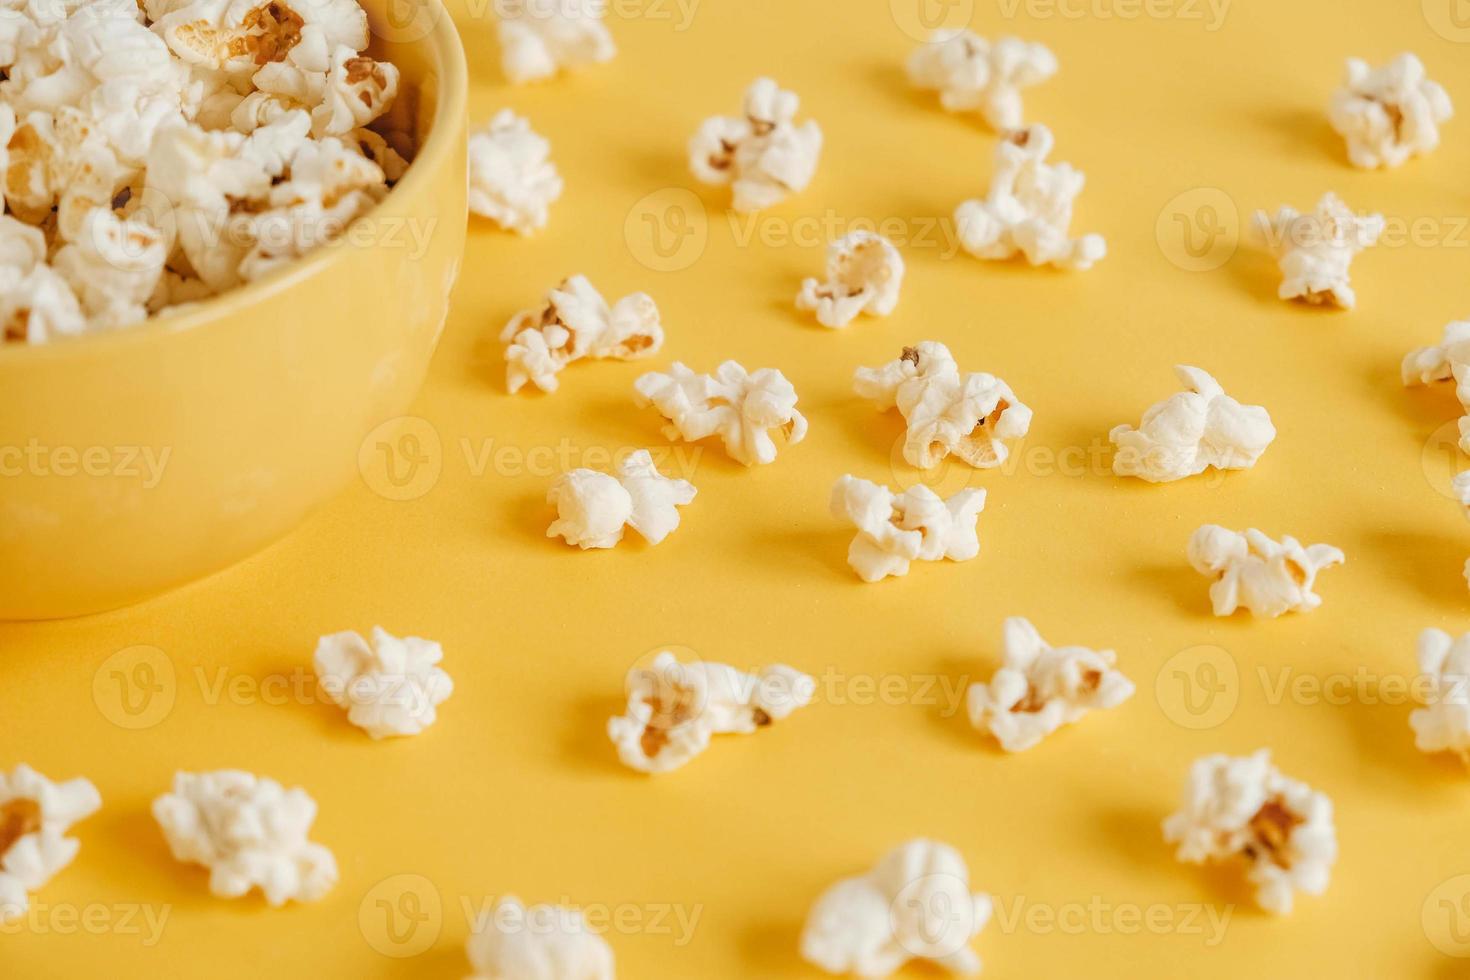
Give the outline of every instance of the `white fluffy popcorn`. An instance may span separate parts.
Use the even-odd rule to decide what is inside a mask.
[[[690,168],[698,179],[710,185],[732,185],[732,208],[742,213],[773,206],[789,195],[805,190],[814,176],[824,139],[819,124],[810,120],[798,126],[795,121],[800,99],[793,93],[782,90],[772,79],[759,78],[746,90],[741,117],[716,116],[705,120],[689,143]]]
[[[830,504],[833,515],[859,529],[848,551],[848,562],[861,579],[872,584],[889,576],[906,576],[912,561],[967,561],[979,555],[977,520],[985,505],[986,490],[965,489],[944,500],[922,483],[896,495],[888,488],[847,474],[838,480],[833,489]]]
[[[681,767],[708,748],[711,737],[718,734],[748,734],[784,718],[810,702],[816,685],[811,677],[782,664],[768,667],[753,675],[728,665],[706,661],[680,662],[671,651],[661,651],[647,667],[634,667],[627,676],[627,706],[624,714],[609,720],[607,731],[624,765],[644,773],[662,773]]]
[[[1261,750],[1247,757],[1231,757],[1221,754],[1200,758],[1191,767],[1180,810],[1163,822],[1165,841],[1176,844],[1178,860],[1199,864],[1243,857],[1251,863],[1248,880],[1255,885],[1258,905],[1275,914],[1290,914],[1296,891],[1318,896],[1326,890],[1338,852],[1332,803],[1324,794],[1285,776],[1271,764],[1269,751]]]
[[[808,429],[807,419],[796,409],[798,397],[790,381],[778,369],[764,368],[750,372],[734,360],[722,363],[713,375],[697,374],[680,362],[674,362],[667,372],[649,372],[635,381],[636,403],[641,407],[654,406],[669,422],[662,429],[668,439],[680,438],[691,442],[718,435],[730,457],[748,466],[772,463],[778,454],[772,431],[780,432],[789,446],[801,442]]]
[[[1415,733],[1416,748],[1425,753],[1453,752],[1470,765],[1470,632],[1456,639],[1441,629],[1427,629],[1419,636],[1417,656],[1421,682],[1425,683],[1424,706],[1411,711],[1409,722]]]
[[[237,898],[258,887],[270,905],[277,908],[289,900],[314,901],[326,895],[339,879],[336,861],[330,850],[307,839],[318,809],[314,800],[301,788],[286,789],[273,780],[233,769],[202,773],[176,772],[172,791],[155,799],[152,810],[176,860],[210,868],[210,891],[220,897]]]
[[[927,470],[953,454],[976,468],[1000,467],[1011,453],[1006,440],[1019,440],[1028,433],[1033,414],[1004,381],[982,371],[962,374],[949,349],[941,343],[928,341],[903,349],[899,358],[877,368],[859,368],[854,375],[854,389],[859,396],[875,401],[881,411],[897,408],[907,423],[903,457],[911,465]]]
[[[84,778],[76,778],[62,783],[54,783],[27,765],[20,764],[10,773],[0,772],[0,923],[23,916],[29,908],[29,893],[40,889],[74,860],[80,848],[79,840],[65,836],[74,824],[94,814],[101,807],[101,798],[93,784]]]
[[[796,301],[798,310],[814,311],[820,324],[834,329],[848,326],[861,312],[876,316],[887,316],[896,308],[905,269],[901,254],[886,238],[871,232],[859,230],[841,238],[828,248],[824,281],[812,277],[804,280]]]
[[[471,980],[614,980],[614,955],[606,941],[592,930],[578,909],[543,904],[526,907],[515,896],[505,896],[476,924],[466,944],[466,953],[474,969]]]
[[[1111,430],[1109,438],[1117,446],[1112,468],[1118,476],[1134,477],[1153,483],[1169,482],[1197,475],[1212,467],[1223,470],[1252,468],[1276,437],[1276,430],[1265,407],[1243,405],[1226,394],[1217,381],[1203,369],[1181,365],[1174,370],[1185,390],[1157,403],[1145,413],[1139,426],[1120,425]]]
[[[992,916],[992,899],[984,893],[971,893],[968,866],[954,847],[920,838],[902,844],[886,854],[870,872],[838,881],[820,896],[809,913],[799,944],[804,959],[830,974],[874,978],[888,977],[912,960],[929,961],[959,976],[979,975],[983,963],[971,943]]]
[[[1305,547],[1292,536],[1284,536],[1279,544],[1255,528],[1237,532],[1215,525],[1204,525],[1191,538],[1188,549],[1189,562],[1197,572],[1213,580],[1210,591],[1214,615],[1230,616],[1243,607],[1258,617],[1277,617],[1287,612],[1309,612],[1321,605],[1322,600],[1314,591],[1316,580],[1321,570],[1345,563],[1344,552],[1334,547],[1320,543]]]
[[[1407,51],[1376,70],[1358,57],[1347,60],[1344,85],[1334,93],[1329,106],[1329,119],[1334,129],[1345,138],[1351,163],[1360,168],[1397,167],[1416,155],[1429,153],[1440,144],[1439,126],[1454,115],[1451,100],[1443,87],[1428,79],[1421,60]]]
[[[546,139],[533,131],[529,121],[504,108],[486,124],[470,134],[468,141],[469,177],[469,207],[472,212],[492,220],[501,227],[527,236],[547,224],[550,206],[562,195],[563,182],[556,167],[549,159],[550,145]]]
[[[1285,300],[1299,300],[1314,305],[1331,305],[1352,310],[1357,300],[1350,281],[1350,266],[1355,256],[1378,241],[1386,226],[1385,218],[1377,214],[1357,216],[1334,194],[1330,192],[1323,196],[1313,213],[1303,214],[1290,207],[1282,207],[1274,218],[1267,221],[1264,214],[1260,215],[1262,227],[1277,258],[1283,277],[1277,296]]]
[[[993,43],[968,30],[935,30],[929,41],[913,52],[906,63],[911,84],[921,89],[939,91],[942,106],[949,112],[979,111],[991,129],[1004,133],[1020,128],[1024,124],[1021,90],[1052,78],[1058,67],[1055,56],[1042,44],[1025,42],[1013,37],[1003,37]]]
[[[558,390],[558,374],[570,363],[584,358],[630,360],[652,356],[661,348],[665,338],[656,304],[646,293],[632,293],[611,306],[583,275],[573,276],[549,292],[543,305],[520,312],[507,323],[499,339],[506,344],[507,388],[514,394],[530,383],[546,393]]]
[[[651,545],[657,545],[679,526],[680,516],[677,508],[691,503],[697,491],[689,481],[665,477],[657,469],[649,452],[641,449],[620,460],[613,475],[581,467],[558,477],[548,492],[548,502],[557,508],[558,517],[547,530],[548,537],[560,536],[568,543],[584,550],[613,548],[622,540],[625,527],[631,526]]]
[[[414,637],[397,638],[380,627],[374,627],[369,641],[353,630],[321,636],[314,654],[314,668],[322,688],[335,704],[348,710],[349,721],[375,738],[417,735],[436,721],[436,708],[453,692],[453,680],[439,665],[444,652],[438,643]]]
[[[958,207],[954,216],[961,245],[974,256],[988,260],[1007,260],[1022,254],[1032,266],[1049,265],[1065,269],[1086,270],[1106,255],[1106,243],[1100,234],[1089,234],[1073,239],[1070,231],[1074,201],[1084,187],[1085,176],[1067,163],[1049,164],[1045,161],[1055,143],[1051,131],[1043,125],[1036,124],[1011,132],[999,142],[995,156],[995,169],[987,198],[967,200]]]
[[[1450,322],[1445,328],[1442,341],[1439,345],[1413,350],[1405,357],[1402,368],[1403,380],[1406,386],[1420,386],[1448,380],[1456,381],[1456,396],[1466,414],[1459,422],[1460,437],[1459,444],[1462,451],[1470,453],[1470,321]]]
[[[1456,475],[1452,483],[1452,491],[1460,504],[1466,517],[1470,519],[1470,471],[1464,471]],[[1466,561],[1464,568],[1464,576],[1470,585],[1470,560]],[[1462,444],[1465,439],[1464,433],[1467,427],[1467,420],[1461,420]]]
[[[549,78],[561,71],[610,60],[616,53],[616,46],[603,20],[607,5],[606,0],[496,0],[503,73],[512,82],[518,84]]]
[[[1075,723],[1091,711],[1116,707],[1132,696],[1136,688],[1116,667],[1116,654],[1111,650],[1094,650],[1080,646],[1052,647],[1042,638],[1034,625],[1024,618],[1012,617],[1004,623],[1004,663],[988,684],[973,683],[966,694],[970,722],[978,729],[988,729],[1006,751],[1017,752],[1029,749],[1064,725]]]

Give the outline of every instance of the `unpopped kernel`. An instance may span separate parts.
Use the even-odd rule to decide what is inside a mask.
[[[1459,422],[1460,439],[1459,443],[1461,450],[1470,453],[1470,321],[1454,321],[1445,327],[1441,345],[1413,350],[1405,357],[1402,368],[1403,380],[1406,386],[1417,386],[1452,380],[1456,381],[1456,395],[1466,415]]]
[[[1379,214],[1355,215],[1336,194],[1329,192],[1318,203],[1313,213],[1303,214],[1288,206],[1282,207],[1274,218],[1262,223],[1284,277],[1277,294],[1283,300],[1300,300],[1311,305],[1332,305],[1350,310],[1356,305],[1356,294],[1350,283],[1350,266],[1355,256],[1378,241],[1386,227],[1386,220]]]
[[[552,77],[561,71],[610,60],[616,53],[616,47],[603,19],[606,11],[606,0],[495,0],[499,17],[499,39],[502,51],[501,64],[505,75],[512,82],[518,84]]]
[[[1245,405],[1230,397],[1211,375],[1199,368],[1181,365],[1174,369],[1185,390],[1157,403],[1145,413],[1139,427],[1119,425],[1110,432],[1110,439],[1117,447],[1112,469],[1118,476],[1135,477],[1153,483],[1169,482],[1197,475],[1212,467],[1223,470],[1252,468],[1277,435],[1266,408]]]
[[[1198,864],[1244,858],[1251,864],[1247,879],[1256,886],[1256,900],[1261,907],[1275,914],[1290,914],[1296,891],[1318,896],[1326,890],[1338,852],[1332,804],[1326,795],[1298,781],[1287,778],[1271,764],[1269,751],[1263,749],[1247,757],[1231,757],[1221,754],[1202,757],[1191,766],[1180,809],[1163,823],[1165,841],[1177,844],[1177,859]]]
[[[1430,628],[1419,636],[1417,660],[1421,678],[1428,683],[1424,706],[1411,711],[1409,722],[1415,733],[1416,748],[1425,753],[1453,752],[1470,765],[1470,632],[1455,639],[1443,630]]]
[[[993,43],[966,29],[935,31],[927,42],[911,54],[907,64],[909,79],[919,89],[939,91],[942,106],[949,112],[979,111],[991,129],[1004,133],[1020,128],[1024,123],[1021,90],[1047,80],[1055,74],[1058,66],[1055,56],[1042,44],[1025,42],[1013,37],[1003,37]]]
[[[74,824],[94,814],[101,807],[101,798],[93,784],[82,777],[56,784],[27,765],[21,763],[9,774],[0,771],[0,923],[22,917],[29,908],[29,893],[40,889],[74,860],[80,848],[79,840],[65,836]]]
[[[855,526],[859,531],[849,547],[848,563],[863,581],[873,583],[890,576],[906,576],[912,561],[969,560],[979,555],[977,520],[986,503],[985,489],[965,489],[944,500],[922,483],[896,495],[887,487],[847,475],[838,480],[833,489],[830,506],[834,516]]]
[[[691,172],[705,184],[733,186],[732,208],[739,212],[753,211],[774,205],[791,194],[805,190],[814,176],[823,142],[821,126],[810,120],[798,126],[794,120],[799,107],[799,98],[768,78],[759,78],[746,90],[741,117],[715,116],[704,121],[688,145]]]
[[[374,627],[370,642],[354,630],[321,636],[314,655],[314,668],[324,691],[335,704],[348,710],[348,720],[375,738],[417,735],[436,721],[436,708],[453,693],[453,679],[438,665],[444,656],[440,644],[415,637],[397,638],[380,627]]]
[[[567,543],[585,550],[612,548],[622,540],[625,527],[631,527],[652,545],[657,545],[680,525],[680,516],[677,508],[691,503],[697,491],[689,481],[665,477],[657,469],[648,450],[640,450],[630,454],[618,464],[616,473],[612,475],[581,467],[558,477],[548,492],[548,502],[557,508],[558,516],[546,531],[549,537],[561,536]]]
[[[1258,617],[1277,617],[1287,612],[1309,612],[1321,605],[1322,600],[1314,591],[1316,580],[1321,570],[1345,563],[1343,551],[1329,545],[1319,544],[1304,547],[1292,536],[1284,536],[1279,544],[1255,528],[1238,533],[1214,524],[1198,528],[1190,540],[1188,554],[1190,563],[1197,572],[1213,580],[1210,591],[1214,615],[1230,616],[1243,607]]]
[[[1004,381],[983,371],[962,374],[946,345],[928,340],[902,350],[900,358],[877,368],[859,368],[854,375],[854,389],[859,396],[876,402],[881,411],[896,407],[907,423],[903,458],[912,465],[927,470],[953,454],[978,469],[1000,467],[1011,453],[1006,440],[1019,440],[1028,433],[1033,414]]]
[[[274,780],[233,769],[202,773],[176,772],[172,791],[155,799],[152,810],[176,860],[210,868],[210,891],[219,897],[238,898],[259,887],[269,905],[277,908],[289,900],[314,901],[324,897],[338,881],[337,863],[331,851],[307,838],[318,809],[313,799],[300,787],[287,790]]]
[[[1048,127],[1036,124],[1010,133],[997,145],[995,171],[987,198],[967,200],[957,208],[954,217],[962,246],[975,257],[990,260],[1007,260],[1022,254],[1032,266],[1049,265],[1064,269],[1086,270],[1106,255],[1106,243],[1100,234],[1089,234],[1073,239],[1070,231],[1074,201],[1083,188],[1086,176],[1066,163],[1046,164],[1054,139]]]
[[[1439,126],[1453,116],[1453,106],[1445,88],[1427,78],[1425,67],[1416,55],[1404,52],[1380,68],[1371,68],[1367,62],[1357,58],[1347,59],[1344,86],[1335,92],[1329,106],[1329,118],[1334,129],[1345,138],[1351,163],[1362,168],[1397,167],[1416,155],[1429,153],[1440,144]]]
[[[805,279],[796,300],[798,310],[815,311],[818,322],[830,328],[844,328],[861,313],[887,317],[896,307],[905,270],[904,262],[898,251],[885,237],[861,229],[836,241],[829,248],[826,261],[825,281],[814,278]]]
[[[869,873],[839,880],[820,896],[809,913],[799,944],[804,959],[830,974],[874,978],[888,977],[912,960],[929,961],[957,975],[972,976],[981,973],[982,963],[971,943],[992,916],[993,900],[984,893],[971,893],[968,867],[958,851],[943,843],[916,838],[891,850]]]
[[[470,134],[468,141],[469,190],[468,205],[473,213],[488,218],[503,228],[521,235],[529,235],[547,224],[550,206],[562,195],[563,182],[556,167],[549,159],[550,145],[546,139],[533,131],[529,121],[504,108],[486,124]]]
[[[578,909],[543,904],[526,907],[515,896],[506,896],[479,922],[466,943],[466,952],[474,970],[471,980],[615,980],[614,954],[606,941],[589,927]]]
[[[674,362],[667,372],[649,372],[635,381],[635,400],[640,407],[654,406],[669,422],[662,429],[668,439],[680,438],[692,442],[717,434],[730,457],[748,466],[774,462],[778,448],[770,433],[779,432],[789,446],[801,442],[808,430],[807,420],[796,408],[798,397],[790,381],[778,369],[764,368],[750,372],[733,360],[722,363],[713,375],[697,374],[680,362]]]
[[[507,386],[511,393],[517,392],[529,382],[544,392],[554,392],[559,386],[558,374],[570,363],[584,358],[630,360],[651,356],[663,346],[664,334],[656,304],[646,293],[632,293],[610,306],[585,277],[577,274],[550,291],[544,304],[518,313],[506,324],[499,339],[506,344]]]
[[[681,767],[706,749],[713,735],[754,733],[809,703],[816,685],[812,678],[783,664],[765,668],[751,675],[725,664],[701,661],[681,663],[671,651],[661,651],[648,667],[634,667],[627,676],[627,706],[624,714],[609,720],[607,732],[625,766],[644,773],[661,773]]]
[[[1015,616],[1004,623],[1004,663],[988,684],[972,683],[966,695],[971,724],[978,729],[988,729],[1006,751],[1017,752],[1031,748],[1064,725],[1077,722],[1090,711],[1115,707],[1133,696],[1134,684],[1116,668],[1116,654],[1111,650],[1094,650],[1080,646],[1052,647],[1040,635],[1032,622]]]

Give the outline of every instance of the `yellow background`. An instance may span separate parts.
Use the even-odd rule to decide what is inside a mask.
[[[505,893],[614,911],[636,926],[611,933],[621,977],[810,977],[796,944],[807,907],[827,885],[917,834],[952,842],[1003,910],[977,941],[989,976],[1459,976],[1470,923],[1465,771],[1414,751],[1403,694],[1421,628],[1466,629],[1468,530],[1447,494],[1457,407],[1449,390],[1403,390],[1398,360],[1467,310],[1470,121],[1450,121],[1441,150],[1389,173],[1353,171],[1324,114],[1346,57],[1418,52],[1456,100],[1470,106],[1470,31],[1456,28],[1451,0],[1235,0],[1219,20],[1204,3],[955,1],[948,11],[989,37],[1013,32],[1053,48],[1062,71],[1026,96],[1027,115],[1056,131],[1056,155],[1087,172],[1074,230],[1103,232],[1110,254],[1094,271],[1069,275],[953,256],[947,216],[988,186],[995,136],[905,84],[916,13],[911,1],[702,0],[689,19],[669,0],[614,4],[615,61],[532,88],[503,83],[488,2],[460,2],[476,122],[510,105],[550,139],[567,187],[545,232],[524,241],[475,221],[454,308],[412,427],[429,456],[409,501],[386,499],[380,464],[286,540],[241,566],[144,606],[76,622],[0,626],[1,767],[27,761],[53,777],[90,776],[105,808],[79,828],[81,858],[33,899],[42,911],[0,939],[0,976],[400,977],[462,976],[466,905]],[[989,490],[980,558],[865,586],[844,565],[849,532],[827,514],[828,488],[843,472],[904,485],[917,478],[896,456],[902,426],[851,395],[850,373],[920,339],[944,340],[965,368],[999,373],[1037,413],[1032,433],[1006,472],[931,474],[947,493],[968,483]],[[681,457],[700,493],[667,543],[583,554],[544,537],[555,456],[663,445],[656,416],[630,403],[634,377],[676,358],[705,371],[726,358],[787,372],[812,423],[808,441],[749,471],[713,448]],[[1195,756],[1261,748],[1335,800],[1341,852],[1330,890],[1279,921],[1254,910],[1238,871],[1177,865],[1158,831]],[[343,879],[322,903],[279,910],[209,896],[204,871],[173,863],[147,809],[176,769],[247,768],[308,789],[321,805],[313,836],[336,851]],[[743,667],[786,661],[818,677],[820,702],[758,736],[723,738],[687,769],[652,781],[620,768],[602,732],[631,664],[670,643]],[[957,711],[967,679],[990,676],[1008,615],[1030,616],[1049,640],[1115,648],[1139,694],[1018,756],[1004,756]],[[1105,433],[1173,391],[1176,362],[1204,366],[1241,400],[1269,407],[1281,436],[1254,471],[1157,487],[1110,477]],[[706,115],[735,112],[746,83],[766,72],[797,93],[827,135],[820,170],[810,190],[752,221],[726,218],[726,191],[696,186],[685,170],[684,141]],[[652,363],[574,365],[556,396],[506,395],[496,335],[507,317],[578,271],[611,297],[645,289],[659,302],[669,341]],[[458,689],[424,736],[375,744],[303,688],[318,634],[375,625],[441,640]],[[1183,553],[1189,533],[1205,521],[1338,544],[1350,560],[1321,578],[1322,610],[1277,621],[1217,620]],[[1326,189],[1390,217],[1390,241],[1354,263],[1359,310],[1328,313],[1277,302],[1275,263],[1239,231],[1254,209],[1312,205]],[[889,218],[910,270],[897,313],[830,332],[791,307],[801,277],[819,272],[826,236]],[[169,914],[157,943],[123,925],[121,906]],[[1202,260],[1183,251],[1187,226],[1227,233]],[[1199,907],[1235,905],[1222,941],[1213,944]],[[693,230],[671,257],[654,250],[649,228]],[[1163,931],[1128,931],[1153,905]],[[70,921],[91,905],[92,929]]]

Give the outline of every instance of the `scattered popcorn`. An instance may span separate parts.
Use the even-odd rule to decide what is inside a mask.
[[[1011,452],[1004,440],[1017,440],[1028,434],[1033,411],[1019,401],[1005,381],[983,372],[962,373],[945,344],[928,341],[903,349],[901,357],[878,368],[858,368],[854,380],[856,394],[876,402],[881,411],[896,407],[907,423],[903,458],[916,468],[931,469],[952,453],[976,468],[993,468],[1002,465]]]
[[[1007,752],[1026,751],[1066,724],[1075,723],[1092,710],[1116,707],[1134,695],[1134,684],[1115,668],[1116,654],[1111,650],[1093,650],[1078,646],[1055,648],[1046,643],[1032,623],[1022,617],[1007,618],[1004,627],[1004,663],[988,684],[972,683],[966,695],[970,720],[976,729],[987,728]]]
[[[398,96],[399,71],[362,53],[369,41],[366,12],[353,0],[277,0],[266,7],[220,0],[69,0],[61,4],[16,2],[0,13],[0,183],[6,221],[31,226],[41,234],[44,250],[0,271],[0,321],[8,341],[36,343],[135,324],[183,302],[193,302],[251,281],[342,235],[346,227],[374,205],[406,168],[404,134],[394,132],[395,145],[365,127],[378,121]]]
[[[773,206],[789,195],[805,190],[814,175],[823,142],[821,129],[814,120],[798,126],[794,123],[800,99],[766,77],[756,80],[745,93],[742,117],[711,117],[704,122],[689,143],[690,169],[701,182],[714,185],[732,184],[734,211],[747,212]]]
[[[1332,127],[1346,139],[1350,161],[1360,168],[1397,167],[1416,155],[1428,153],[1440,145],[1439,125],[1453,117],[1452,102],[1443,87],[1427,78],[1423,64],[1413,53],[1402,53],[1380,69],[1373,69],[1360,58],[1347,59],[1344,87],[1334,93],[1328,110]]]
[[[497,0],[502,71],[511,82],[521,84],[554,76],[560,71],[608,61],[616,54],[616,47],[603,21],[607,0]]]
[[[830,507],[834,516],[857,526],[858,532],[848,551],[848,563],[865,582],[877,582],[889,576],[907,575],[911,561],[970,560],[980,553],[976,522],[985,505],[986,490],[964,489],[945,501],[922,483],[898,494],[881,485],[846,474],[834,485]]]
[[[728,455],[745,465],[767,464],[775,461],[777,448],[770,431],[778,430],[790,446],[802,441],[808,429],[807,419],[796,409],[797,395],[789,380],[777,369],[765,368],[750,372],[733,360],[720,365],[713,376],[696,374],[680,362],[674,362],[667,373],[650,371],[635,382],[637,404],[641,407],[653,406],[670,422],[662,428],[667,439],[681,438],[691,442],[718,434]]]
[[[810,702],[816,685],[812,678],[783,664],[765,668],[758,674],[748,674],[724,664],[698,661],[681,664],[670,651],[659,652],[649,667],[634,667],[627,676],[627,707],[624,715],[610,719],[607,731],[624,765],[644,773],[662,773],[681,767],[706,750],[713,734],[748,734],[782,719]]]
[[[561,536],[567,543],[585,549],[612,548],[622,540],[625,526],[630,526],[652,545],[657,545],[680,525],[678,507],[691,503],[697,491],[689,481],[664,477],[656,468],[648,450],[638,450],[618,463],[616,474],[611,475],[582,467],[560,476],[548,491],[548,502],[557,508],[558,518],[547,530],[548,537]]]
[[[349,721],[375,738],[417,735],[436,721],[436,707],[453,693],[453,680],[438,665],[444,653],[438,643],[414,637],[397,638],[380,627],[374,627],[370,642],[353,630],[320,637],[314,656],[314,667],[322,688],[335,704],[348,710]]]
[[[1285,776],[1271,764],[1269,751],[1264,749],[1243,758],[1220,754],[1204,757],[1192,764],[1180,811],[1163,822],[1165,841],[1177,844],[1178,860],[1199,864],[1243,856],[1252,863],[1247,879],[1256,886],[1256,900],[1261,907],[1275,914],[1290,914],[1296,890],[1316,896],[1325,892],[1338,851],[1331,802],[1324,794]]]
[[[467,955],[474,969],[472,980],[614,980],[614,955],[606,941],[591,929],[580,910],[550,905],[536,905],[526,908],[517,897],[508,896],[499,900],[494,908],[476,924],[466,944]]]
[[[839,881],[824,892],[810,911],[800,942],[802,958],[830,974],[848,974],[865,978],[887,978],[911,960],[928,960],[959,976],[979,975],[983,963],[970,945],[992,916],[992,898],[982,893],[970,894],[969,871],[961,854],[946,844],[917,838],[895,848],[883,857],[871,872]]]
[[[176,773],[172,792],[156,798],[152,810],[176,860],[210,868],[210,891],[220,897],[237,898],[258,887],[270,905],[277,908],[289,900],[314,901],[323,897],[338,881],[336,860],[328,848],[307,840],[318,806],[302,788],[287,790],[273,780],[242,771],[224,770],[206,773]]]
[[[1470,321],[1456,321],[1446,325],[1442,343],[1438,346],[1418,349],[1410,352],[1403,362],[1402,372],[1405,385],[1411,387],[1449,380],[1456,380],[1456,395],[1467,415],[1459,422],[1460,436],[1459,445],[1462,451],[1470,453]]]
[[[981,259],[1008,260],[1021,253],[1032,266],[1049,265],[1064,269],[1086,270],[1106,255],[1106,243],[1100,234],[1088,234],[1076,239],[1070,237],[1073,203],[1085,184],[1085,176],[1068,164],[1047,164],[1045,160],[1053,147],[1054,138],[1047,127],[1037,124],[1009,133],[996,148],[996,168],[987,198],[962,202],[954,216],[961,243],[969,253]]]
[[[549,159],[550,143],[531,130],[529,122],[508,109],[502,109],[484,126],[472,132],[468,140],[469,174],[469,209],[474,213],[490,219],[503,228],[526,236],[546,226],[550,207],[562,194],[563,182],[556,167]]]
[[[1470,765],[1470,632],[1456,639],[1441,629],[1425,629],[1418,640],[1418,661],[1421,677],[1428,685],[1424,706],[1411,711],[1409,722],[1415,733],[1416,748],[1425,753],[1453,752]]]
[[[1005,133],[1024,126],[1021,90],[1052,78],[1058,67],[1055,56],[1041,44],[1024,42],[1013,37],[1004,37],[992,43],[968,30],[935,30],[929,41],[913,52],[906,64],[911,84],[921,89],[939,91],[942,106],[949,112],[979,111],[992,129]]]
[[[585,358],[631,360],[651,356],[662,347],[664,336],[657,307],[651,297],[642,292],[630,294],[611,306],[584,276],[575,275],[550,291],[544,305],[520,312],[508,322],[499,339],[506,344],[507,387],[514,394],[530,382],[543,392],[555,392],[559,386],[557,375],[568,363]]]
[[[1277,294],[1283,300],[1299,299],[1312,305],[1333,305],[1350,310],[1355,306],[1356,295],[1350,284],[1350,265],[1356,255],[1377,242],[1386,227],[1385,219],[1379,214],[1356,216],[1335,194],[1328,192],[1319,202],[1314,213],[1302,214],[1289,207],[1282,207],[1274,219],[1267,221],[1263,213],[1259,216],[1284,277]]]
[[[1313,590],[1317,576],[1324,569],[1345,563],[1344,552],[1325,543],[1304,547],[1293,537],[1285,536],[1279,544],[1254,528],[1240,533],[1215,525],[1204,525],[1193,534],[1188,549],[1189,561],[1197,572],[1214,580],[1210,590],[1214,614],[1221,617],[1233,615],[1242,606],[1258,617],[1277,617],[1287,612],[1309,612],[1321,605],[1322,600]]]
[[[1169,482],[1197,475],[1212,467],[1223,470],[1252,468],[1277,435],[1267,410],[1259,406],[1245,406],[1225,394],[1218,382],[1202,369],[1180,365],[1174,371],[1186,390],[1156,404],[1145,413],[1138,429],[1126,424],[1112,428],[1109,438],[1118,447],[1112,465],[1115,474],[1156,483]]]
[[[66,836],[72,825],[94,814],[101,807],[101,798],[93,784],[84,778],[76,778],[63,783],[55,783],[22,763],[11,773],[0,772],[0,924],[24,916],[29,908],[28,893],[39,890],[74,860],[80,848],[78,840]]]
[[[1470,471],[1465,471],[1457,474],[1452,483],[1452,490],[1460,504],[1466,517],[1470,519]],[[1463,571],[1468,584],[1470,584],[1470,560],[1467,561]],[[1463,434],[1467,426],[1467,422],[1463,419],[1461,425],[1463,443],[1465,438]]]
[[[877,316],[888,316],[896,307],[904,274],[904,263],[897,249],[885,238],[874,233],[860,230],[847,235],[830,246],[827,257],[825,282],[812,278],[805,279],[796,300],[797,309],[815,311],[819,322],[830,328],[844,328],[862,312]]]

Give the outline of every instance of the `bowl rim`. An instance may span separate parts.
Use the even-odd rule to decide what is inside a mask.
[[[344,262],[350,251],[327,244],[258,280],[235,287],[181,311],[151,317],[141,323],[121,329],[97,331],[44,344],[0,342],[0,367],[9,367],[22,361],[92,357],[128,345],[162,342],[170,336],[203,328],[207,324],[245,309],[262,299],[292,289],[332,264]],[[433,121],[428,138],[402,176],[373,210],[377,211],[406,196],[437,177],[446,159],[454,152],[467,121],[468,67],[459,32],[443,0],[421,0],[435,23],[423,38],[409,44],[426,44],[437,57],[435,66],[439,73]]]

